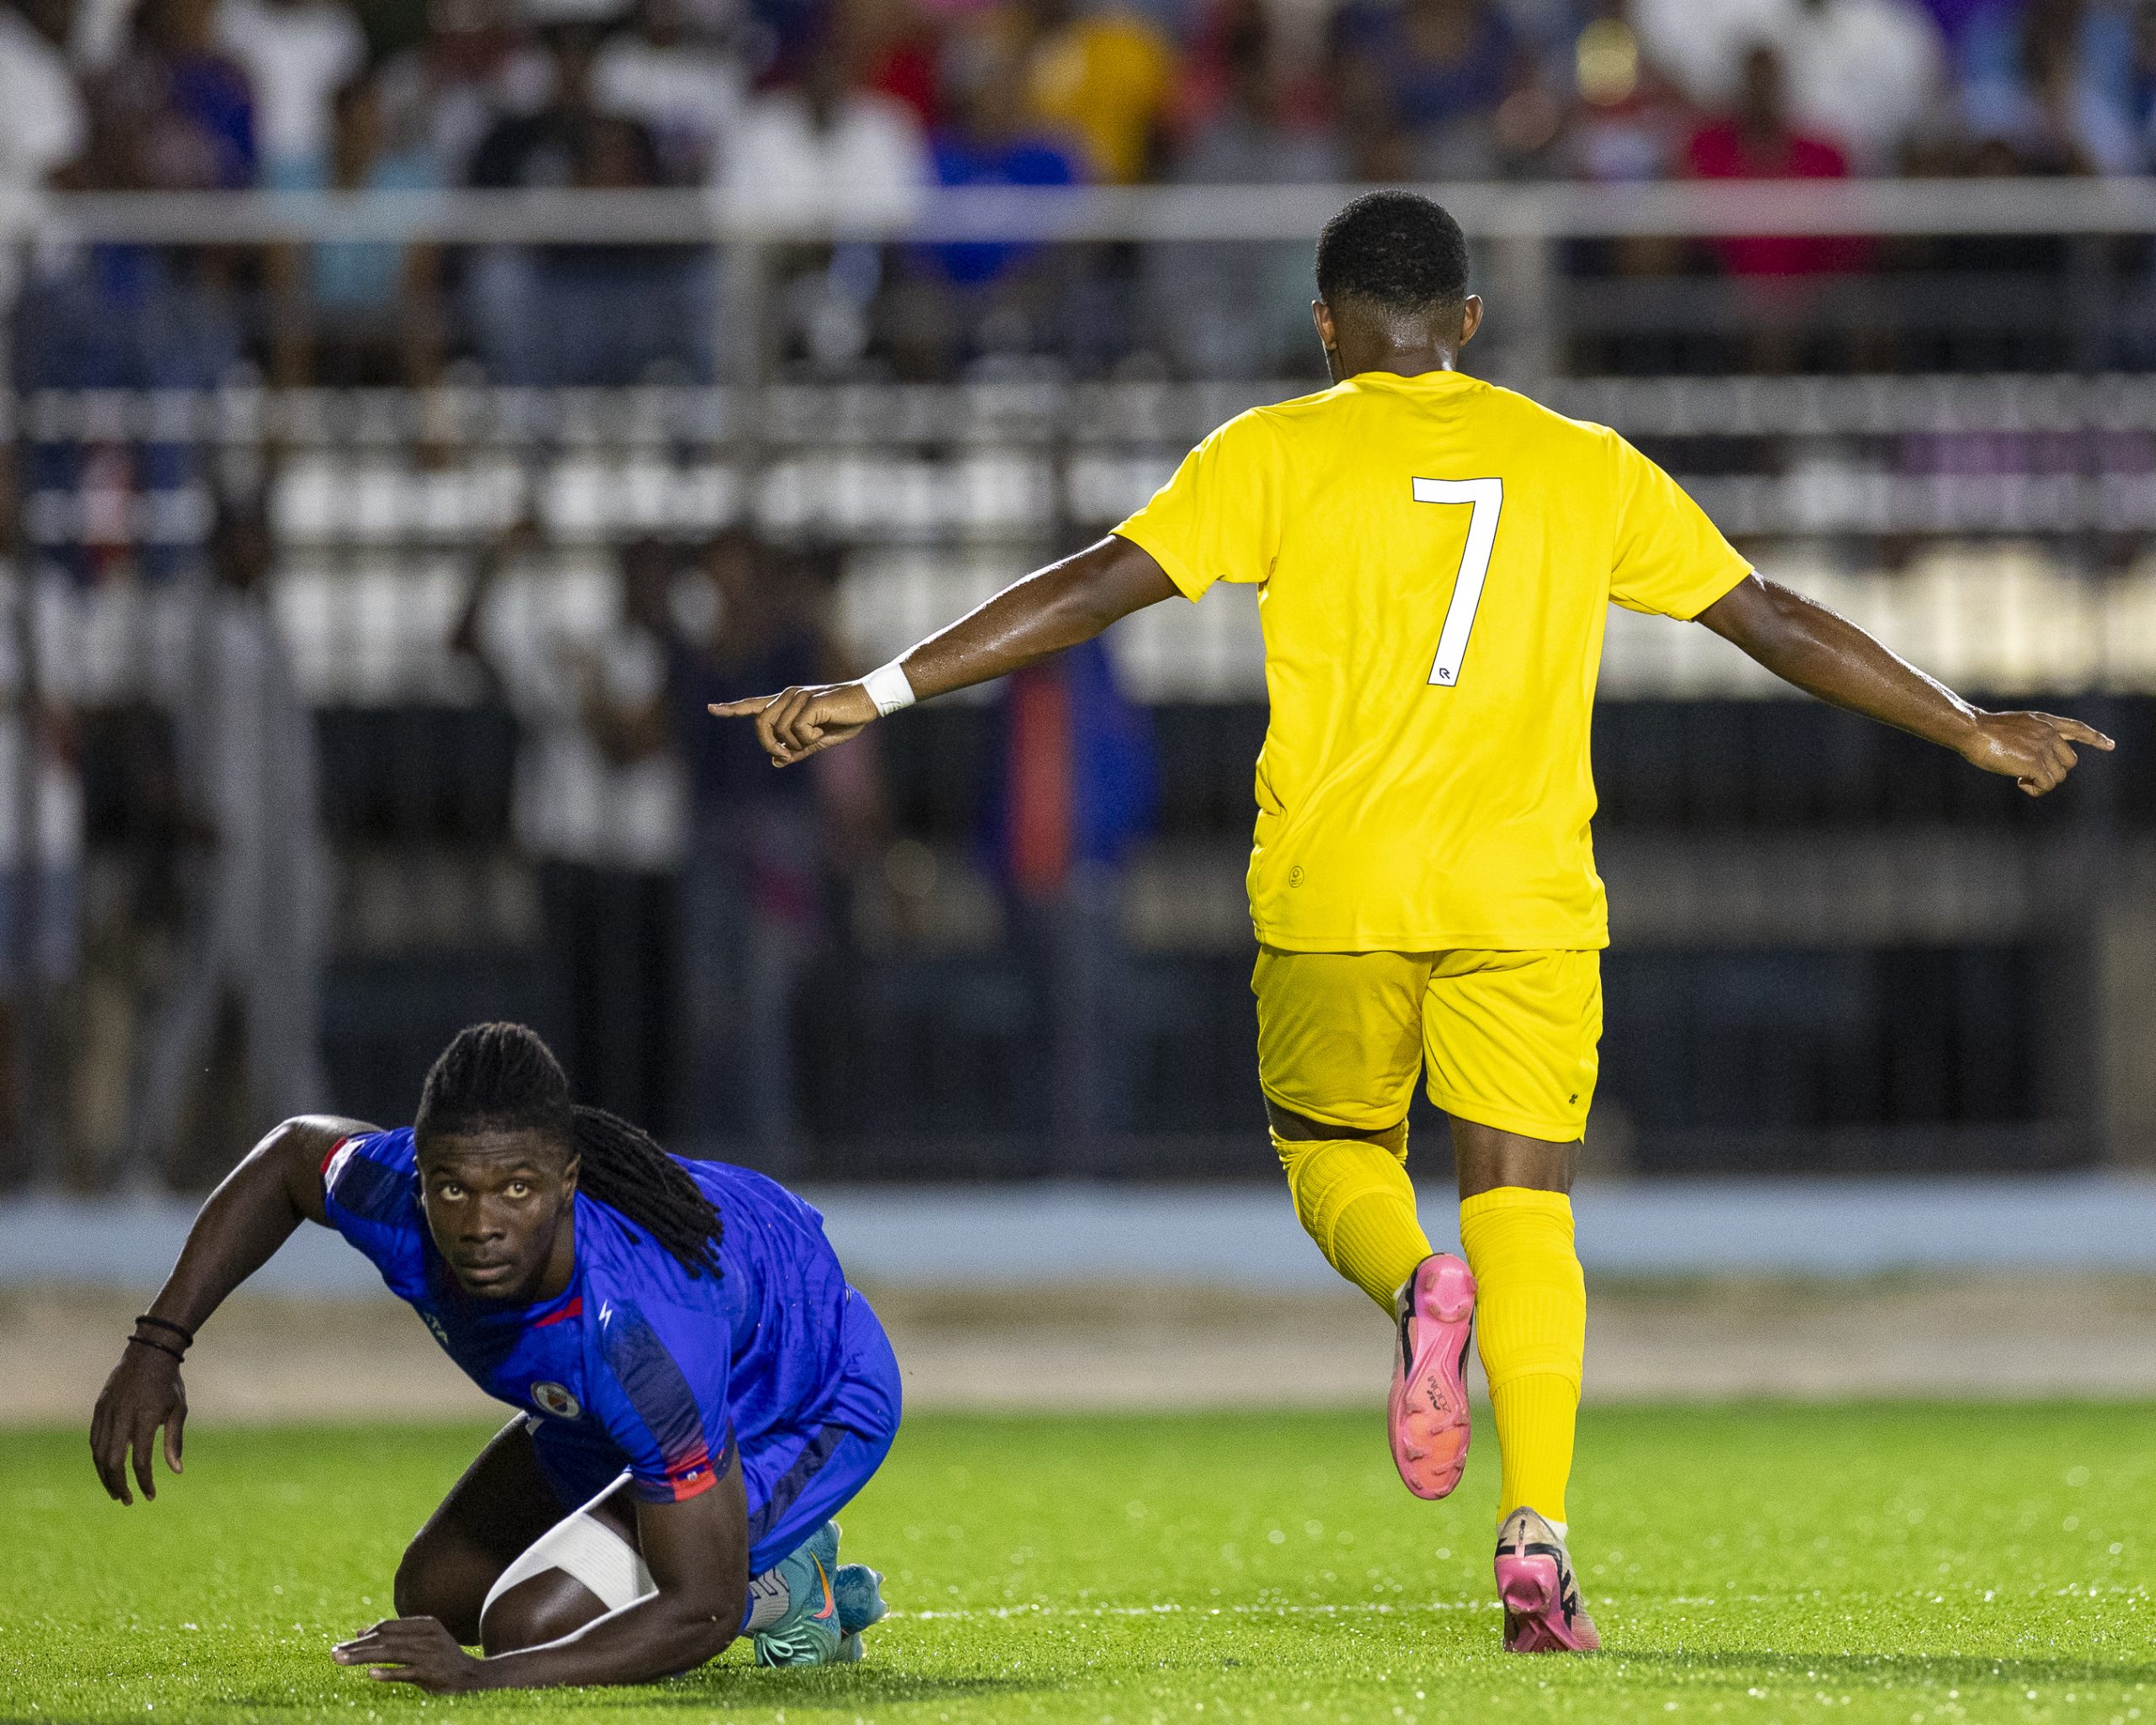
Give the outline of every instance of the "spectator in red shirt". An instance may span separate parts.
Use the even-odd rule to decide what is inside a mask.
[[[1739,104],[1732,115],[1709,122],[1693,136],[1686,153],[1690,175],[1700,179],[1759,180],[1846,178],[1850,171],[1848,158],[1834,142],[1796,130],[1788,114],[1780,57],[1772,47],[1758,44],[1745,56]],[[1862,243],[1845,237],[1801,235],[1730,236],[1716,243],[1724,270],[1732,275],[1759,278],[1800,277],[1860,269],[1865,260]]]
[[[948,117],[941,105],[938,64],[942,48],[937,31],[918,0],[856,0],[844,9],[863,88],[889,97],[912,109],[925,130],[931,131]]]

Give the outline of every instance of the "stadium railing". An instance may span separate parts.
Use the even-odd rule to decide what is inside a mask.
[[[840,240],[1133,242],[1279,239],[1307,243],[1358,186],[1303,184],[931,189],[900,199],[884,195],[819,203],[692,190],[245,192],[14,194],[0,211],[7,231],[50,239],[149,244],[344,239],[550,244],[730,243]],[[1423,187],[1458,217],[1471,238],[1559,240],[1662,235],[2145,235],[2156,230],[2156,179],[1891,179],[1641,183],[1444,183]]]
[[[2109,181],[1436,189],[1486,248],[1494,371],[1646,443],[1773,574],[1828,600],[1980,697],[2065,701],[2128,731],[2156,686],[2156,386],[2121,334],[2147,271],[2136,243],[2156,227],[2156,187]],[[2141,793],[2097,773],[2035,811],[2001,805],[1913,754],[1764,697],[1781,692],[1702,633],[1618,614],[1604,661],[1603,857],[1615,910],[1607,1150],[1641,1167],[2026,1167],[2143,1155],[2156,1133],[2146,1017],[2130,999],[2156,940]],[[1072,537],[1112,526],[1213,423],[1311,382],[1089,380],[1053,369],[937,385],[792,374],[761,339],[736,342],[728,383],[536,393],[460,381],[429,391],[43,392],[8,403],[18,446],[180,443],[202,454],[163,489],[131,478],[29,489],[22,514],[29,555],[199,542],[212,466],[275,466],[280,609],[308,697],[361,741],[392,715],[470,713],[476,696],[443,647],[473,549],[529,511],[548,546],[519,579],[523,628],[587,633],[607,608],[611,547],[639,534],[692,542],[734,523],[840,549],[835,615],[851,654],[873,663]],[[1113,644],[1128,687],[1155,710],[1168,789],[1161,834],[1133,865],[1121,920],[1136,963],[1137,1105],[1114,1146],[1084,1143],[991,1101],[1022,1089],[1025,1051],[990,1029],[1014,997],[1007,926],[969,857],[980,708],[891,730],[908,853],[872,879],[854,904],[855,988],[937,1001],[956,1023],[944,1048],[865,1049],[857,1075],[803,1079],[853,1097],[813,1119],[794,1162],[819,1172],[1200,1171],[1241,1165],[1248,1091],[1239,878],[1251,720],[1263,697],[1254,608],[1231,594],[1134,619]],[[813,239],[1030,239],[1047,243],[1305,242],[1347,190],[1309,187],[934,195],[914,206],[778,216],[689,193],[56,197],[9,212],[22,246],[436,239],[462,244],[714,244],[733,264],[728,328],[774,315],[771,270],[782,246]],[[1672,327],[1701,317],[1742,332],[1757,283],[1584,275],[1569,248],[1614,238],[1768,232],[1896,238],[2040,235],[2063,249],[1988,306],[2008,325],[2063,280],[2108,307],[2090,366],[1980,374],[1568,376],[1582,320],[1617,287]],[[360,843],[339,846],[343,959],[449,968],[442,955],[530,942],[529,886],[513,855],[374,820]],[[14,582],[13,643],[30,689],[65,657],[65,697],[88,706],[124,698],[192,601],[189,584]],[[923,1093],[894,1126],[862,1104],[919,1067],[953,1071],[989,1105]],[[1908,298],[1892,271],[1845,279],[1844,308]],[[464,731],[451,795],[504,757]],[[33,852],[40,810],[19,774],[15,801]]]
[[[2116,178],[1638,184],[1450,184],[1428,188],[1454,211],[1481,252],[1485,291],[1504,309],[1484,339],[1497,369],[1525,382],[1566,372],[1565,331],[1621,343],[1705,326],[1736,334],[1789,323],[1851,333],[1929,325],[1945,336],[2035,339],[2056,363],[2099,367],[2123,336],[2146,347],[2146,294],[2122,291],[2147,275],[2137,243],[2156,230],[2156,180]],[[769,344],[731,341],[740,324],[768,319],[772,258],[790,245],[836,242],[1118,243],[1160,248],[1273,241],[1305,245],[1355,187],[1308,185],[1155,186],[1066,189],[952,188],[832,203],[682,190],[18,194],[0,201],[0,233],[26,243],[248,244],[321,240],[462,245],[717,245],[728,259],[729,280],[716,307],[735,375],[755,382],[769,360]],[[1839,238],[1882,243],[1961,241],[1952,258],[1872,257],[1862,266],[1792,299],[1659,269],[1645,280],[1598,268],[1582,283],[1567,249],[1650,239],[1710,240],[1758,234]],[[1981,254],[1982,243],[2047,237],[2063,249],[2057,259]]]

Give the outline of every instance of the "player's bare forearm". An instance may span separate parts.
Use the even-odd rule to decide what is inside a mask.
[[[1699,620],[1784,680],[1829,702],[1864,714],[1959,751],[1974,734],[1977,711],[1945,686],[1904,661],[1847,620],[1793,590],[1753,575],[1700,614]]]
[[[146,1498],[156,1496],[152,1466],[160,1429],[168,1469],[180,1472],[186,1402],[179,1358],[193,1333],[232,1292],[264,1263],[305,1219],[324,1222],[321,1162],[339,1138],[370,1129],[360,1122],[318,1116],[287,1120],[267,1135],[215,1190],[196,1216],[178,1261],[105,1383],[93,1413],[91,1442],[95,1468],[110,1497],[130,1505],[129,1464]]]
[[[698,1609],[662,1592],[644,1596],[550,1642],[483,1658],[469,1653],[435,1617],[422,1616],[387,1620],[332,1652],[337,1664],[371,1668],[369,1674],[380,1680],[408,1683],[432,1693],[647,1682],[693,1669],[721,1653],[734,1641],[741,1611],[738,1600],[729,1618],[718,1609]]]
[[[376,1679],[410,1683],[431,1691],[638,1683],[687,1670],[717,1656],[734,1639],[746,1611],[749,1548],[745,1494],[737,1459],[713,1487],[685,1503],[638,1505],[637,1541],[657,1590],[552,1640],[478,1658],[464,1650],[436,1619],[424,1616],[391,1620],[334,1648],[332,1656],[341,1664],[371,1667]]]
[[[734,1640],[742,1610],[742,1599],[699,1604],[663,1590],[638,1600],[554,1642],[487,1658],[492,1687],[520,1687],[643,1682],[689,1670],[718,1656]]]
[[[2110,751],[2112,740],[2078,720],[2035,712],[1988,712],[1977,707],[1893,653],[1857,626],[1804,595],[1753,574],[1698,616],[1698,620],[1785,681],[1825,701],[1947,747],[1983,770],[2012,777],[2028,795],[2042,795],[2060,783],[2078,762],[2075,744]]]
[[[1177,590],[1155,559],[1133,542],[1111,535],[1069,558],[1037,571],[1000,592],[970,613],[911,650],[902,662],[917,697],[923,699],[1005,676],[1097,635],[1125,615],[1174,595]]]
[[[1130,541],[1110,535],[1079,553],[1035,572],[998,593],[973,611],[912,649],[899,661],[915,699],[924,699],[1006,676],[1100,633],[1121,617],[1176,595],[1177,588],[1152,556]],[[806,687],[712,706],[715,717],[754,717],[760,741],[776,765],[789,766],[853,736],[878,716],[874,701],[859,681]]]

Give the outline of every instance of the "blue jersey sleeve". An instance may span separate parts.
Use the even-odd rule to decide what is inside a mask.
[[[323,1165],[325,1210],[328,1223],[376,1265],[391,1290],[404,1300],[417,1300],[426,1292],[425,1223],[420,1204],[412,1131],[408,1128],[384,1133],[354,1135],[334,1146]]]
[[[648,1502],[683,1502],[707,1490],[723,1475],[731,1460],[733,1433],[726,1398],[728,1337],[707,1316],[669,1306],[645,1308],[626,1298],[611,1297],[602,1302],[595,1329],[586,1380],[595,1415],[627,1461],[633,1493]]]

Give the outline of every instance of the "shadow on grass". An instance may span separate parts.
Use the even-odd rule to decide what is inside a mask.
[[[740,1664],[716,1664],[670,1681],[645,1685],[600,1685],[498,1691],[445,1698],[453,1702],[481,1709],[505,1706],[527,1716],[541,1706],[551,1712],[601,1708],[645,1710],[723,1708],[857,1711],[862,1706],[983,1698],[1056,1689],[1057,1682],[994,1677],[944,1676],[868,1666],[786,1671],[763,1669]],[[266,1693],[218,1695],[214,1704],[218,1708],[273,1714],[350,1705],[348,1698]],[[370,1685],[370,1706],[423,1705],[429,1699],[407,1685]],[[62,1725],[60,1716],[39,1716]]]
[[[1747,1648],[1678,1649],[1615,1647],[1604,1656],[1609,1663],[1697,1670],[1726,1670],[1733,1674],[1761,1673],[1793,1680],[1886,1679],[1899,1682],[1921,1681],[1958,1685],[1991,1683],[2029,1685],[2071,1681],[2133,1685],[2156,1683],[2156,1663],[2146,1658],[2111,1661],[2083,1658],[1993,1658],[1962,1654],[1928,1655],[1893,1653],[1800,1653]]]
[[[1052,1680],[983,1676],[938,1675],[931,1672],[905,1671],[867,1664],[849,1667],[782,1672],[740,1666],[716,1665],[638,1694],[641,1706],[766,1705],[789,1708],[813,1707],[823,1702],[852,1708],[867,1702],[895,1703],[980,1698],[1043,1690],[1060,1686]]]

